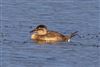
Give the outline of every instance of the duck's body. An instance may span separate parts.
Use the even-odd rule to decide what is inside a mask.
[[[32,34],[31,39],[35,40],[39,40],[50,41],[56,41],[54,42],[61,41],[65,41],[66,39],[67,38],[63,35],[59,33],[52,31],[50,31],[45,35]]]
[[[46,26],[40,25],[35,29],[35,34],[34,32],[31,36],[31,39],[38,42],[38,41],[47,42],[45,43],[50,43],[54,42],[52,43],[57,42],[65,41],[69,42],[71,38],[75,35],[76,32],[72,33],[70,34],[72,35],[64,35],[54,31],[52,31],[46,30],[48,29],[44,27]],[[33,29],[32,33],[34,31]]]

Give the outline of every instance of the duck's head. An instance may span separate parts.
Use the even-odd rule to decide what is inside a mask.
[[[48,31],[46,26],[44,25],[38,25],[35,29],[30,32],[34,32],[38,35],[43,35],[47,34],[47,30]]]

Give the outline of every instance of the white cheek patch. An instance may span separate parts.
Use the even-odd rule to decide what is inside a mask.
[[[70,40],[72,39],[68,39],[68,42],[72,41]]]
[[[34,34],[32,34],[31,39],[35,39],[36,35]]]

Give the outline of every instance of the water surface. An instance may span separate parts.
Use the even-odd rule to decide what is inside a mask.
[[[2,21],[0,26],[1,30],[0,35],[1,42],[0,40],[1,47],[1,66],[4,67],[99,67],[100,63],[100,51],[99,53],[100,47],[100,32],[99,27],[100,29],[99,17],[99,13],[100,9],[99,4],[99,0],[2,0],[1,2],[2,14],[1,21]],[[76,36],[72,39],[70,43],[64,43],[50,44],[46,44],[40,45],[34,42],[30,39],[30,35],[31,36],[29,32],[39,24],[43,24],[47,25],[50,30],[58,31],[63,34],[67,34],[71,33],[75,31],[79,31],[78,34],[78,36]]]

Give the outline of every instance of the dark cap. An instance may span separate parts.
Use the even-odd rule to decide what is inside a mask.
[[[44,25],[38,25],[36,28],[36,29],[41,28],[46,28],[46,29],[48,28]]]

